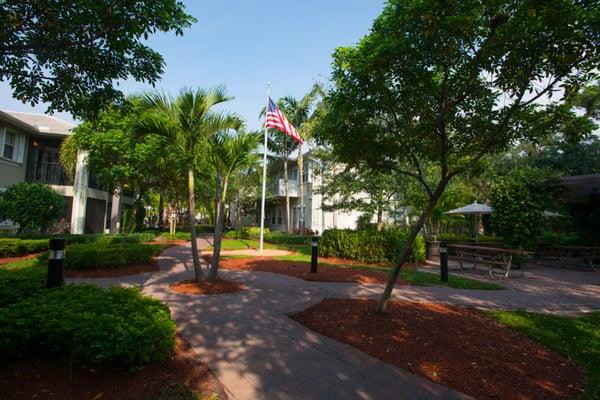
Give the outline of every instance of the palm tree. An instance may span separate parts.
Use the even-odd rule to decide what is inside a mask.
[[[235,174],[253,167],[256,165],[260,158],[256,150],[259,144],[259,135],[252,133],[240,133],[234,136],[224,133],[211,137],[209,152],[209,157],[215,169],[217,189],[216,210],[213,249],[213,256],[210,271],[208,277],[208,281],[215,281],[217,278],[221,246],[221,237],[223,224],[224,206],[227,196],[228,186],[232,178]]]
[[[269,149],[279,156],[282,159],[284,168],[284,191],[286,208],[285,219],[286,232],[290,233],[290,206],[289,183],[288,163],[290,155],[294,149],[296,143],[289,135],[276,135],[269,137]]]
[[[314,127],[312,123],[317,99],[323,96],[324,91],[320,84],[315,84],[309,93],[305,95],[299,100],[289,95],[278,100],[279,107],[299,133],[305,142],[311,138]],[[303,175],[304,169],[302,146],[298,145],[297,167],[298,169],[298,193],[300,200],[299,227],[303,232],[305,226],[304,203],[304,179]]]
[[[159,134],[169,138],[176,150],[182,158],[187,169],[188,181],[188,213],[191,236],[192,255],[194,267],[195,277],[198,282],[202,281],[203,275],[200,265],[200,258],[197,246],[197,235],[195,227],[195,212],[196,208],[194,188],[195,184],[195,174],[198,164],[198,157],[207,146],[209,138],[223,131],[230,129],[240,129],[243,125],[242,120],[235,114],[214,111],[213,107],[218,104],[226,102],[232,99],[226,92],[224,86],[218,86],[207,90],[201,89],[194,91],[185,87],[176,99],[156,91],[147,93],[141,98],[145,108],[148,112],[139,122],[140,131]]]

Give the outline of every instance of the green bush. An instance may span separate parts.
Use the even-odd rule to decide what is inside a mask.
[[[7,264],[0,267],[0,308],[20,301],[43,291],[46,287],[47,269],[46,265],[35,259],[29,259]]]
[[[224,233],[222,236],[226,238],[239,239],[260,239],[260,227],[245,227],[240,230],[232,230]],[[269,228],[264,228],[265,238],[270,232]]]
[[[42,184],[21,182],[11,186],[4,192],[0,194],[0,220],[4,220],[8,219],[19,224],[19,232],[25,229],[45,231],[54,223],[58,220],[62,213],[64,208],[65,202],[64,198],[50,187]]]
[[[269,232],[265,233],[264,240],[269,243],[276,244],[310,244],[311,236],[309,235],[292,234],[284,232],[278,231],[273,232]]]
[[[123,245],[115,244],[81,243],[67,246],[65,253],[65,269],[70,270],[114,269],[122,266],[133,265],[146,265],[151,263],[153,255],[157,254],[164,246],[156,245],[133,243],[128,243]]]
[[[444,233],[436,236],[436,240],[441,241],[445,241],[449,243],[474,242],[471,236],[464,234],[460,234]],[[496,243],[501,241],[501,238],[489,235],[477,235],[478,242],[483,243]]]
[[[191,239],[191,233],[189,232],[177,232],[173,234],[167,233],[165,233],[161,234],[160,238],[164,240],[170,241],[177,240],[183,240],[190,241]]]
[[[0,238],[0,257],[11,257],[24,255],[34,253],[38,253],[49,249],[49,240],[45,239],[24,239],[26,240],[15,238]]]
[[[175,338],[175,325],[165,304],[144,295],[137,289],[115,287],[104,289],[91,285],[69,285],[60,289],[47,290],[40,294],[0,309],[0,354],[4,357],[17,357],[31,354],[37,356],[54,355],[74,358],[81,361],[97,364],[120,364],[132,366],[145,362],[164,360],[171,355]]]
[[[539,244],[549,246],[562,246],[583,245],[584,241],[580,236],[575,233],[559,233],[544,231],[541,235],[539,239]]]
[[[408,236],[408,231],[397,229],[389,229],[381,231],[369,230],[356,231],[352,230],[338,230],[334,229],[325,231],[320,240],[320,255],[327,257],[335,257],[366,262],[395,262],[399,254],[401,248]],[[423,261],[425,258],[425,247],[423,237],[417,237],[413,245],[411,259],[414,261]]]

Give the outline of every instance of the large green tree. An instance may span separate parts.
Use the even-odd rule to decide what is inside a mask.
[[[451,180],[471,169],[487,154],[502,150],[512,142],[546,134],[553,120],[547,116],[561,99],[550,96],[562,87],[569,94],[582,83],[592,78],[600,58],[600,10],[594,1],[553,0],[541,2],[522,1],[424,0],[390,0],[368,34],[354,47],[338,48],[334,55],[332,79],[334,86],[325,100],[325,116],[319,129],[321,140],[330,143],[339,157],[347,163],[365,162],[374,168],[397,171],[419,182],[427,194],[427,203],[413,226],[394,266],[378,306],[379,313],[384,311],[403,263],[408,260],[412,244]],[[439,173],[433,183],[424,180],[423,171],[425,165],[433,165]]]
[[[196,203],[195,192],[195,174],[200,164],[198,158],[206,153],[209,139],[213,136],[230,129],[236,130],[243,127],[243,122],[238,116],[233,114],[214,110],[215,106],[229,101],[233,98],[226,95],[225,87],[218,86],[207,90],[199,89],[195,91],[190,89],[183,89],[177,98],[172,98],[164,94],[156,92],[147,93],[142,99],[143,105],[148,114],[138,122],[138,130],[143,133],[158,134],[168,139],[183,162],[187,170],[188,182],[188,215],[191,234],[191,243],[195,277],[198,282],[204,279],[204,275],[200,266],[200,261],[195,224]]]
[[[219,265],[221,246],[221,238],[223,225],[224,209],[228,193],[229,185],[234,176],[242,171],[255,168],[261,156],[256,151],[260,141],[258,135],[251,133],[239,133],[236,135],[230,135],[227,133],[222,133],[211,138],[208,157],[214,168],[217,191],[215,211],[216,213],[213,246],[213,254],[210,271],[208,277],[208,281],[216,281]]]
[[[68,111],[78,116],[93,116],[102,108],[110,104],[122,94],[114,87],[115,81],[130,78],[152,84],[158,80],[164,69],[164,61],[161,55],[143,43],[152,33],[174,31],[178,36],[196,20],[186,13],[184,5],[176,0],[113,1],[107,0],[83,1],[51,0],[3,0],[0,5],[0,81],[7,81],[12,88],[14,97],[26,103],[36,104],[42,101],[49,104],[48,111]]]

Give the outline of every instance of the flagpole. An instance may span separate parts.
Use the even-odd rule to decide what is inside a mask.
[[[267,166],[267,153],[268,133],[268,129],[266,125],[266,121],[268,110],[270,95],[270,90],[271,84],[267,82],[267,102],[265,110],[265,117],[264,140],[263,167],[262,188],[261,211],[260,238],[260,243],[259,252],[263,253],[264,233],[265,209],[266,184]]]

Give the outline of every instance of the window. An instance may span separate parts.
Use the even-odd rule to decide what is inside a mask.
[[[303,167],[303,182],[308,182],[309,176],[309,162],[306,162]]]
[[[0,130],[0,156],[5,159],[16,162],[23,162],[23,153],[25,142],[25,137],[22,135],[8,130],[4,128]]]
[[[3,157],[8,159],[13,160],[16,152],[15,151],[15,134],[9,131],[5,132],[4,144],[3,153]]]
[[[277,210],[277,224],[280,225],[282,224],[282,210],[283,209],[279,208]]]

